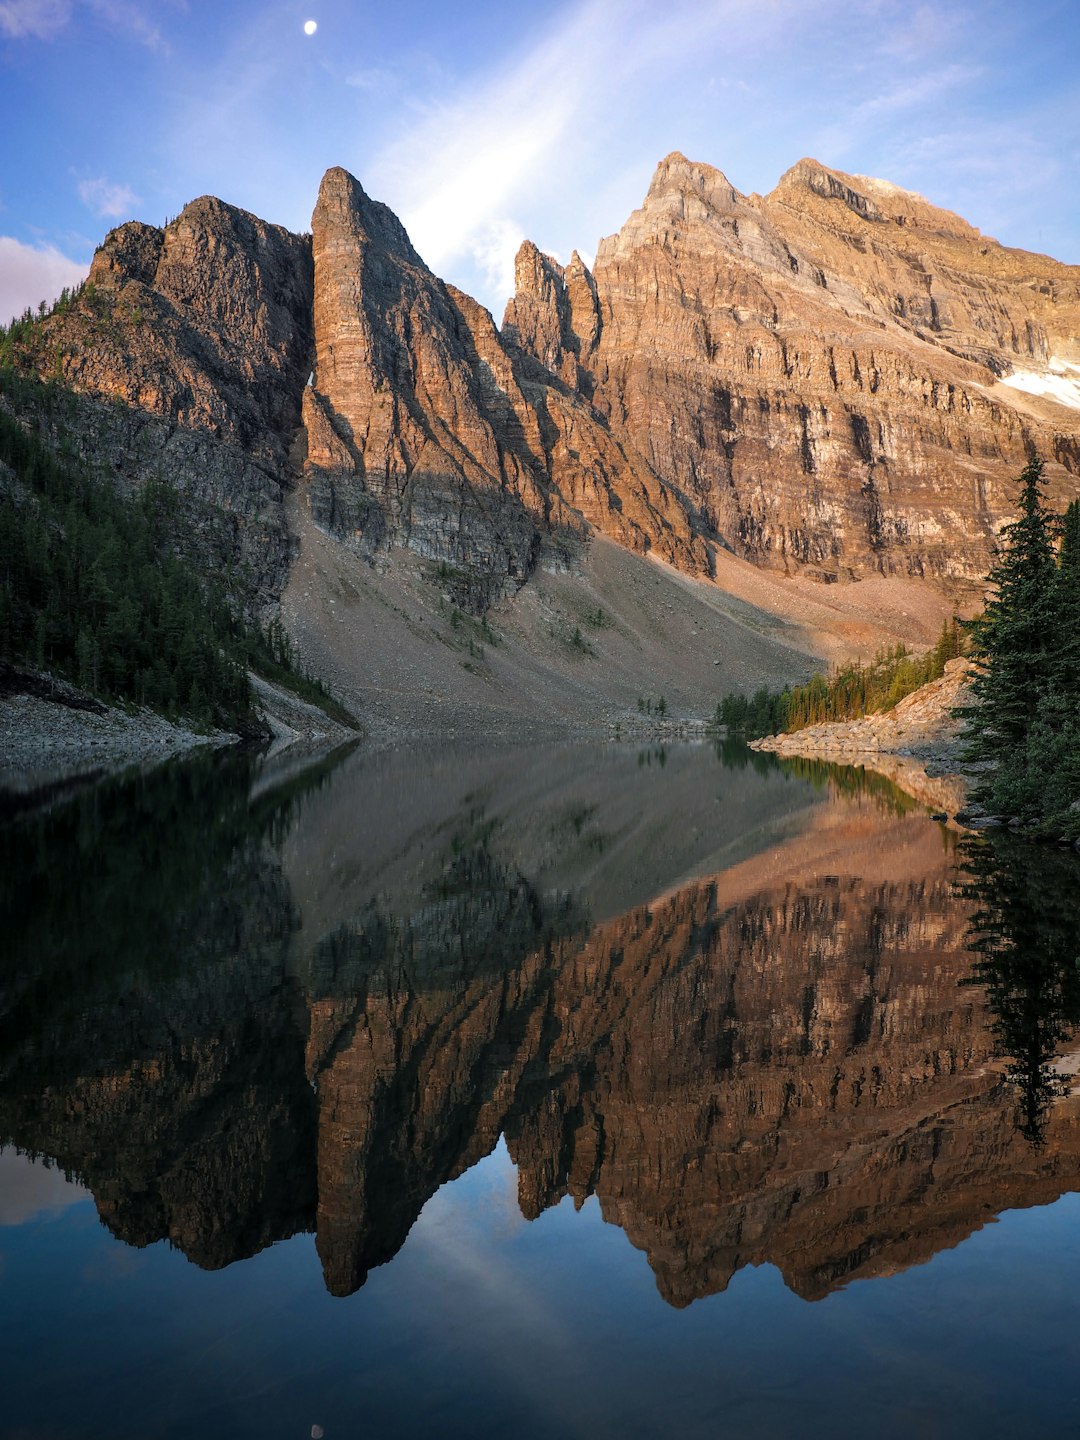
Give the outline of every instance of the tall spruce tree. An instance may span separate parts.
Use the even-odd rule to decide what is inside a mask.
[[[988,579],[995,590],[982,615],[970,624],[974,670],[972,703],[962,711],[967,721],[968,758],[999,761],[1026,738],[1038,701],[1051,682],[1049,671],[1057,638],[1058,577],[1053,541],[1055,522],[1043,499],[1041,461],[1033,458],[1020,476],[1019,519],[1002,529],[1003,550]]]
[[[1014,817],[1038,833],[1075,838],[1080,835],[1080,637],[1076,620],[1080,611],[1080,507],[1074,501],[1060,525],[1062,539],[1060,558],[1055,560],[1054,541],[1060,524],[1042,501],[1042,463],[1033,459],[1021,475],[1020,517],[1003,531],[1004,549],[989,578],[996,589],[982,616],[970,625],[976,668],[972,703],[960,712],[967,721],[968,759],[993,761],[993,767],[975,790],[975,798],[999,815]]]
[[[1057,624],[1060,636],[1060,650],[1055,684],[1074,717],[1080,709],[1080,501],[1074,500],[1069,505],[1063,518],[1057,585]]]

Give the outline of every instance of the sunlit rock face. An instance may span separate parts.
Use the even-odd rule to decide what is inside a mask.
[[[1033,450],[1045,458],[1052,500],[1059,509],[1076,493],[1080,458],[1080,268],[997,245],[958,217],[890,184],[799,161],[767,197],[741,195],[719,171],[674,153],[660,163],[642,207],[599,245],[591,272],[575,251],[565,267],[525,242],[501,330],[483,307],[430,272],[395,216],[342,168],[325,173],[308,236],[297,236],[213,198],[199,198],[162,229],[132,221],[109,234],[94,259],[89,288],[65,311],[43,321],[23,360],[98,404],[74,423],[76,440],[131,485],[163,473],[225,514],[237,533],[215,542],[223,555],[252,569],[261,601],[280,593],[288,563],[283,491],[297,483],[318,525],[371,559],[402,545],[445,568],[444,580],[476,611],[519,588],[537,567],[574,568],[583,538],[594,531],[695,575],[709,575],[721,547],[768,568],[839,581],[875,573],[925,577],[947,587],[981,580],[1013,501],[1014,479]]]
[[[523,250],[517,269],[518,293],[507,309],[504,335],[584,396],[677,492],[700,529],[759,564],[786,570],[806,569],[830,580],[876,572],[977,579],[985,573],[994,533],[1010,510],[1012,481],[1034,447],[1046,458],[1063,496],[1075,494],[1080,420],[1070,383],[1080,376],[1080,269],[1003,247],[951,214],[885,182],[839,173],[806,159],[791,169],[768,197],[741,195],[719,171],[674,153],[659,165],[644,204],[617,234],[600,242],[592,275],[575,259],[566,271]]]
[[[692,537],[684,514],[646,464],[617,443],[586,406],[569,394],[530,386],[483,307],[429,272],[391,211],[369,199],[353,177],[336,168],[325,176],[313,219],[316,361],[312,392],[305,400],[306,473],[314,516],[326,529],[370,553],[396,542],[474,575],[482,600],[518,588],[544,554],[557,563],[588,522],[639,551],[652,548],[695,569],[707,569],[707,553]]]

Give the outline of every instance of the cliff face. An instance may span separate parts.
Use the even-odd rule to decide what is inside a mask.
[[[184,529],[176,538],[197,563],[243,579],[241,600],[256,612],[272,608],[284,585],[293,551],[281,503],[289,478],[288,451],[301,418],[301,394],[313,358],[311,242],[208,196],[192,202],[163,230],[133,221],[111,232],[94,257],[87,285],[69,307],[42,321],[27,359],[40,376],[71,388],[64,402],[32,417],[92,468],[130,489],[164,478],[184,496]]]
[[[195,201],[162,230],[133,222],[110,233],[94,260],[90,285],[70,308],[41,322],[29,363],[86,396],[76,432],[88,455],[108,449],[107,466],[129,484],[165,472],[233,526],[220,550],[251,568],[262,603],[279,593],[288,558],[281,490],[298,482],[317,524],[369,558],[403,544],[435,563],[466,605],[477,610],[520,587],[538,563],[565,569],[591,530],[699,576],[710,574],[718,546],[766,567],[834,580],[884,573],[966,583],[986,574],[996,531],[1011,513],[1012,481],[1034,448],[1044,456],[1056,504],[1076,494],[1080,455],[1080,271],[1041,256],[1006,250],[955,216],[898,187],[801,160],[767,197],[741,195],[719,171],[673,154],[659,165],[644,203],[617,235],[601,241],[592,273],[576,253],[564,268],[526,242],[517,258],[516,289],[499,332],[486,310],[429,271],[396,218],[340,168],[324,176],[309,238],[295,236],[210,197]]]
[[[83,393],[121,401],[165,418],[186,429],[206,431],[270,464],[280,464],[300,418],[300,397],[311,359],[312,264],[310,242],[209,196],[191,202],[164,230],[134,222],[112,231],[94,257],[87,288],[73,313],[49,320],[46,341],[60,352],[60,376]]]
[[[313,216],[315,376],[304,397],[306,462],[313,514],[323,526],[369,553],[397,542],[465,573],[483,601],[523,583],[546,545],[551,559],[589,523],[640,551],[652,547],[694,569],[706,568],[707,554],[691,535],[684,515],[644,463],[613,440],[588,407],[567,394],[552,396],[528,384],[482,307],[429,272],[391,211],[367,198],[359,184],[343,170],[328,171]]]
[[[524,246],[518,268],[518,294],[506,311],[505,335],[578,392],[672,484],[699,529],[759,564],[837,579],[877,572],[975,579],[986,573],[993,535],[1010,511],[1012,481],[1033,447],[1049,460],[1062,495],[1075,494],[1080,426],[1080,271],[1047,258],[1003,249],[958,218],[884,182],[848,175],[802,160],[766,198],[741,195],[720,172],[673,154],[659,165],[644,204],[616,236],[601,241],[592,276],[575,257],[564,273],[550,261],[539,267]]]

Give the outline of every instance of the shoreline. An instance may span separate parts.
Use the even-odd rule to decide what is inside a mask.
[[[137,766],[154,766],[199,750],[220,749],[245,743],[239,734],[221,730],[199,731],[148,710],[107,704],[44,672],[8,669],[3,675],[0,693],[0,793],[3,812],[16,813],[80,785]],[[252,685],[270,733],[266,754],[273,757],[286,751],[304,752],[331,748],[357,736],[313,705],[253,675]]]
[[[953,712],[967,700],[971,671],[971,662],[961,659],[948,662],[942,677],[905,696],[893,709],[845,721],[824,722],[785,734],[749,741],[750,748],[787,757],[818,759],[848,765],[861,765],[885,776],[920,801],[948,814],[951,822],[978,830],[980,814],[970,811],[968,773],[962,762],[961,727]]]

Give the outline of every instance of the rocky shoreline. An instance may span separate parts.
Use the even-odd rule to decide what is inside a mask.
[[[146,709],[113,707],[44,672],[7,668],[0,677],[0,792],[14,808],[24,808],[36,793],[46,794],[77,781],[136,765],[154,765],[199,749],[214,749],[242,743],[239,734],[218,730],[198,731]],[[331,720],[320,709],[252,675],[253,688],[272,735],[268,753],[275,755],[287,749],[311,751],[336,746],[356,734]]]
[[[980,831],[1005,828],[1024,834],[1020,820],[994,815],[970,799],[969,787],[984,766],[963,762],[962,722],[955,718],[955,710],[968,701],[972,662],[960,659],[947,663],[944,676],[902,699],[891,711],[844,722],[823,723],[793,732],[750,741],[751,748],[788,757],[814,758],[849,765],[861,765],[892,780],[905,791],[964,829]],[[1058,843],[1073,844],[1065,837]],[[1080,853],[1080,840],[1073,847]]]
[[[0,792],[26,797],[64,781],[136,764],[154,764],[204,747],[216,748],[237,743],[240,737],[222,731],[199,733],[145,710],[126,711],[106,705],[92,711],[26,693],[0,697]]]
[[[820,723],[794,732],[750,741],[751,748],[789,757],[813,758],[864,766],[892,780],[912,796],[969,828],[982,828],[984,816],[968,799],[969,771],[961,762],[960,722],[954,718],[955,708],[964,703],[969,692],[971,663],[960,658],[947,663],[944,675],[901,700],[892,710],[849,721]]]

